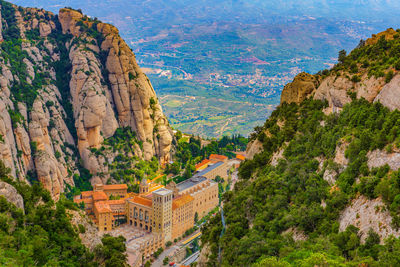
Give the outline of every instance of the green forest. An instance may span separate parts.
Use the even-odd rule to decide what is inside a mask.
[[[220,237],[223,228],[220,215],[215,217],[203,228],[202,243],[210,248],[209,266],[218,266],[220,258],[222,266],[371,266],[400,266],[400,240],[396,238],[381,240],[377,233],[369,230],[367,239],[362,243],[357,228],[351,225],[344,232],[339,232],[339,214],[353,199],[360,195],[373,199],[380,195],[393,218],[392,225],[396,230],[400,225],[400,171],[391,171],[387,165],[380,168],[369,169],[367,163],[367,153],[378,148],[389,152],[400,146],[400,112],[396,110],[392,112],[378,103],[372,104],[363,99],[355,100],[346,105],[341,113],[326,115],[321,111],[328,104],[314,100],[307,100],[298,105],[285,103],[276,109],[262,127],[258,127],[250,138],[258,138],[263,144],[264,150],[251,160],[247,160],[240,166],[239,173],[240,178],[233,191],[225,193],[223,197],[226,226],[225,233]],[[348,166],[343,170],[333,161],[336,147],[341,144],[347,144],[345,155],[348,160]],[[335,169],[339,172],[334,187],[323,179],[325,169]],[[302,232],[308,237],[303,241],[295,241],[291,235],[281,234],[291,228]],[[285,147],[283,157],[275,167],[270,164],[271,156],[281,148]],[[317,158],[325,159],[322,168]]]

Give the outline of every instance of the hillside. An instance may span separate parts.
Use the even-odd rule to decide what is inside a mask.
[[[391,28],[361,43],[348,56],[343,50],[339,57],[339,63],[332,68],[313,75],[302,73],[286,86],[282,94],[281,103],[268,120],[251,135],[248,147],[248,158],[239,168],[240,181],[235,184],[234,191],[224,193],[224,216],[227,228],[223,231],[220,214],[204,227],[202,239],[203,245],[200,265],[216,266],[219,260],[222,266],[371,266],[398,266],[400,261],[397,251],[400,244],[399,176],[400,134],[398,127],[400,122],[399,99],[398,48],[400,44],[399,34]]]
[[[0,61],[0,133],[2,140],[0,147],[0,158],[11,171],[12,177],[29,182],[39,181],[55,200],[75,186],[81,189],[89,189],[91,183],[102,183],[134,180],[134,173],[120,172],[121,164],[131,169],[138,162],[151,159],[164,163],[169,161],[172,138],[172,133],[167,120],[163,113],[154,90],[149,80],[139,67],[132,51],[120,36],[118,30],[114,26],[89,18],[78,11],[66,8],[61,9],[57,15],[42,9],[17,7],[2,0],[1,4]]]

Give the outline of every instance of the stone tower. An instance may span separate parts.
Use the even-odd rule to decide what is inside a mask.
[[[139,193],[141,194],[145,194],[149,192],[149,185],[146,178],[143,178],[139,186]]]
[[[178,197],[179,193],[179,189],[177,187],[176,183],[173,181],[172,181],[165,187],[168,189],[172,191],[173,193],[173,198],[174,198]]]
[[[154,232],[164,235],[164,241],[167,242],[171,240],[172,230],[172,209],[173,191],[163,188],[152,193],[153,216],[154,218],[154,228],[153,226]]]

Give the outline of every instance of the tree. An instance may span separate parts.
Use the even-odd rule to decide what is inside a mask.
[[[338,62],[343,64],[345,61],[347,54],[346,50],[340,50],[339,53],[338,58]]]
[[[190,178],[195,170],[195,166],[192,164],[191,160],[189,160],[185,168],[185,170],[183,176],[186,179]]]
[[[163,265],[167,265],[169,261],[169,258],[167,257],[166,256],[163,260]]]
[[[113,237],[107,234],[102,237],[103,246],[98,246],[95,251],[95,254],[99,257],[103,258],[105,263],[105,267],[120,266],[126,266],[127,257],[125,253],[126,249],[125,243],[126,239],[122,236],[117,237]]]
[[[199,216],[197,212],[195,212],[194,219],[194,223],[196,224],[198,222],[199,218]]]

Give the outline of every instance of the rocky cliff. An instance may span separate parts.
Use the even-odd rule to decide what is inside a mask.
[[[334,112],[340,110],[343,106],[352,101],[351,96],[358,98],[364,98],[370,102],[378,101],[392,110],[400,108],[399,89],[400,78],[398,74],[400,65],[396,65],[397,61],[397,55],[393,50],[399,39],[399,33],[391,28],[375,35],[365,41],[361,41],[359,46],[346,57],[339,59],[340,61],[332,70],[326,70],[315,75],[305,73],[301,73],[295,77],[293,81],[284,87],[281,97],[281,103],[301,103],[305,98],[313,97],[314,99],[327,100],[329,104],[328,112]],[[384,56],[382,52],[387,52]],[[385,60],[375,60],[383,58]]]
[[[109,168],[117,156],[126,152],[106,144],[107,139],[112,138],[118,129],[127,129],[135,135],[129,142],[133,149],[130,155],[137,160],[149,160],[156,156],[162,164],[169,161],[172,137],[171,131],[150,81],[138,66],[132,51],[121,37],[115,27],[90,18],[77,11],[65,8],[60,10],[58,15],[39,9],[18,7],[6,2],[1,1],[0,66],[0,133],[1,137],[0,150],[0,158],[11,170],[12,175],[18,179],[39,180],[56,200],[62,192],[74,186],[77,180],[91,179],[92,183],[112,181]],[[82,177],[87,169],[91,174]]]

